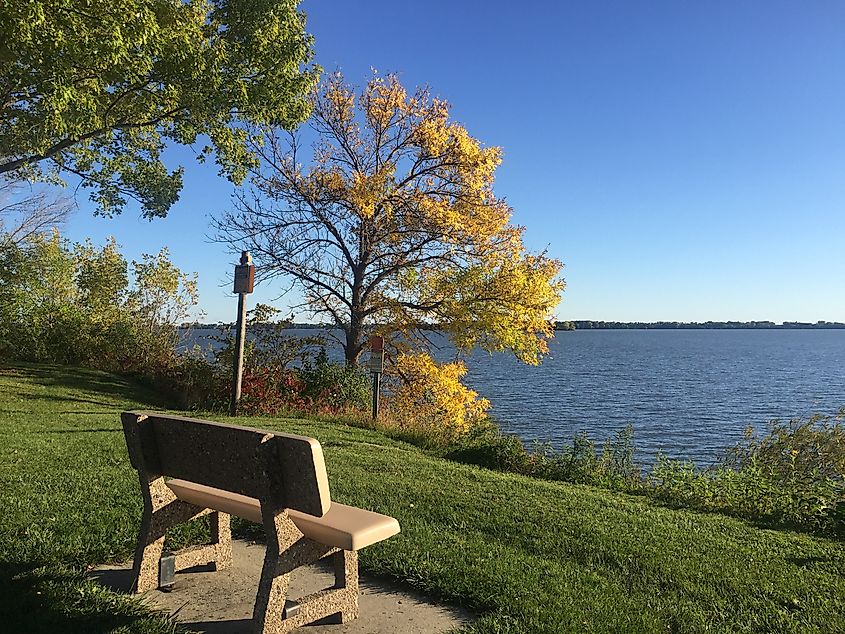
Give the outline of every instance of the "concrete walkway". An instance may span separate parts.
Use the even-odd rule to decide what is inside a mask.
[[[250,633],[250,620],[264,554],[264,546],[236,540],[233,544],[233,568],[218,573],[205,570],[179,573],[172,592],[151,591],[144,594],[142,599],[150,605],[170,613],[191,630],[213,634]],[[392,633],[423,634],[447,632],[471,621],[473,616],[467,612],[433,604],[423,597],[396,586],[362,576],[360,582],[360,617],[347,624],[323,624],[302,627],[303,634]],[[326,568],[313,566],[299,569],[292,577],[290,597],[294,598],[333,585],[333,574]],[[130,567],[103,566],[90,573],[106,586],[127,592],[130,582]]]

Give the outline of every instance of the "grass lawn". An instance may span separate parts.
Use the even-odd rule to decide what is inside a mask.
[[[759,528],[731,518],[667,509],[643,499],[577,485],[543,482],[444,461],[374,432],[307,420],[237,419],[239,423],[316,436],[324,447],[334,499],[398,517],[403,533],[361,552],[361,570],[401,581],[448,601],[475,609],[482,615],[469,632],[845,632],[845,544],[839,541]],[[173,632],[175,624],[150,614],[132,600],[85,581],[81,573],[90,564],[127,560],[131,555],[142,506],[136,476],[128,462],[118,416],[120,410],[161,408],[152,394],[121,379],[95,371],[27,365],[0,368],[0,631],[8,632]],[[176,539],[191,540],[196,531],[187,531]]]

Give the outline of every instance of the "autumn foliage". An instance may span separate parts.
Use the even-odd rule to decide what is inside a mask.
[[[549,320],[563,288],[560,263],[542,253],[528,254],[522,240],[523,228],[511,224],[512,208],[493,192],[494,175],[503,155],[500,148],[485,146],[449,117],[449,105],[421,88],[409,94],[395,76],[375,77],[358,93],[337,74],[329,78],[315,97],[311,125],[318,138],[308,154],[297,137],[273,128],[256,131],[255,151],[262,157],[262,166],[252,173],[253,192],[238,197],[237,209],[216,220],[220,239],[251,249],[264,277],[281,276],[297,285],[305,298],[303,309],[343,330],[347,363],[354,364],[362,353],[366,327],[376,325],[386,334],[420,341],[418,326],[435,322],[461,350],[478,346],[491,351],[509,350],[528,363],[537,363],[552,335]]]
[[[489,402],[462,384],[460,380],[466,373],[466,366],[461,362],[438,364],[426,353],[404,353],[398,357],[394,370],[402,379],[399,387],[394,391],[390,404],[390,413],[395,423],[402,427],[430,433],[443,440],[449,440],[463,435],[485,417]]]
[[[279,277],[298,288],[304,299],[301,309],[341,330],[347,365],[357,365],[369,332],[386,335],[391,357],[408,385],[396,398],[448,412],[445,425],[458,430],[482,410],[470,391],[460,386],[461,364],[438,365],[425,356],[428,347],[424,329],[433,325],[448,336],[459,354],[477,347],[493,352],[510,351],[525,363],[536,364],[548,349],[552,315],[565,285],[559,276],[562,264],[543,253],[529,253],[523,242],[523,228],[512,224],[512,208],[493,191],[495,172],[502,160],[501,148],[485,145],[450,117],[450,105],[423,88],[408,93],[395,76],[375,76],[358,91],[337,74],[329,77],[313,99],[312,131],[316,140],[308,151],[299,137],[277,128],[252,129],[253,149],[262,162],[251,174],[252,191],[241,193],[234,210],[216,220],[218,237],[236,248],[250,248],[264,278]]]

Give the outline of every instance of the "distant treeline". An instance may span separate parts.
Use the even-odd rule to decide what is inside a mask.
[[[845,329],[845,323],[839,322],[818,321],[814,323],[808,322],[784,322],[780,324],[769,321],[757,321],[743,322],[735,321],[717,322],[713,321],[701,322],[680,322],[672,321],[650,322],[627,322],[605,321],[577,320],[573,321],[556,321],[554,330],[625,329]],[[182,323],[181,328],[203,329],[216,328],[232,328],[235,324],[215,323]],[[287,328],[296,329],[332,329],[330,324],[293,323]],[[420,324],[420,328],[426,330],[438,330],[438,326],[434,324]]]
[[[576,320],[574,321],[561,321],[555,322],[555,330],[623,329],[845,329],[845,323],[820,321],[814,323],[808,322],[784,322],[780,324],[769,321],[756,321],[744,322],[734,321],[718,322],[714,321],[700,322],[682,322],[672,321],[650,322],[627,322]]]

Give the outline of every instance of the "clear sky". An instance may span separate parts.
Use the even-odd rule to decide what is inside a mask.
[[[453,117],[486,144],[502,146],[505,160],[497,175],[496,191],[514,207],[514,221],[527,227],[526,238],[531,249],[545,249],[565,263],[566,292],[556,314],[562,319],[641,321],[769,320],[845,320],[845,3],[838,1],[611,2],[491,1],[304,1],[300,7],[308,14],[308,30],[315,36],[316,61],[328,71],[341,69],[349,80],[363,84],[373,69],[398,72],[406,87],[424,84],[453,104]],[[182,198],[165,220],[143,221],[132,208],[116,219],[94,218],[84,193],[79,194],[80,209],[66,227],[71,239],[116,237],[130,259],[169,245],[174,260],[182,269],[199,272],[201,303],[208,321],[233,320],[236,304],[230,292],[234,256],[206,239],[208,216],[228,207],[231,187],[208,166],[197,166],[185,150],[173,149],[168,157],[187,166]],[[249,302],[272,300],[281,289],[259,287]]]

